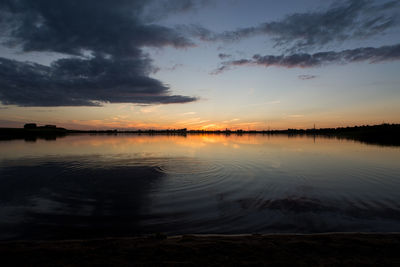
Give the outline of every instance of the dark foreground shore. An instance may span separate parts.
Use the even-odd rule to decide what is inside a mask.
[[[1,266],[74,266],[78,265],[115,266],[160,265],[183,265],[208,266],[212,265],[225,266],[247,265],[292,266],[400,266],[400,233],[381,234],[369,233],[334,233],[330,234],[295,235],[291,234],[261,235],[189,235],[168,237],[161,235],[157,235],[142,237],[60,241],[6,241],[0,242],[0,252]]]

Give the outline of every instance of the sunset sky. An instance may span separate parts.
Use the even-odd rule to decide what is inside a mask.
[[[400,0],[381,1],[363,0],[336,1],[318,0],[219,0],[56,0],[0,0],[0,127],[22,127],[24,123],[53,124],[71,129],[158,129],[177,128],[200,129],[269,129],[332,127],[351,125],[388,123],[400,123]]]

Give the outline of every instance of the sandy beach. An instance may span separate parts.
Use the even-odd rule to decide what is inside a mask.
[[[161,234],[137,237],[82,240],[32,241],[4,241],[0,243],[0,257],[2,261],[2,266],[74,266],[89,265],[104,266],[163,265],[172,266],[179,265],[202,266],[266,265],[273,266],[400,266],[400,233],[329,233],[327,234],[278,234],[256,235],[196,235],[166,236]]]

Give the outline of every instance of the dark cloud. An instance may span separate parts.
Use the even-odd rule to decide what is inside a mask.
[[[21,62],[0,58],[0,98],[3,104],[14,104],[22,106],[97,106],[104,102],[117,103],[138,103],[155,104],[184,103],[194,101],[196,98],[169,94],[169,88],[157,80],[149,77],[146,72],[148,65],[142,60],[109,59],[97,57],[89,60],[75,58],[63,59],[56,61],[50,66],[46,66],[27,62]]]
[[[400,0],[386,2],[366,0],[349,0],[347,1],[338,1],[328,9],[324,11],[290,14],[280,21],[266,22],[252,27],[242,28],[232,31],[228,31],[221,33],[215,33],[200,26],[186,26],[185,31],[206,41],[234,41],[258,35],[266,35],[272,37],[276,47],[281,47],[285,48],[290,52],[294,52],[311,48],[319,48],[329,43],[353,39],[364,39],[382,33],[386,30],[398,24],[399,20],[399,14]]]
[[[151,70],[155,70],[147,56],[143,54],[142,48],[150,46],[158,47],[171,46],[179,48],[194,46],[191,41],[174,29],[163,26],[145,22],[143,16],[144,9],[150,4],[158,1],[132,0],[56,0],[1,0],[0,5],[0,26],[6,39],[4,44],[11,46],[16,45],[21,46],[24,52],[41,51],[59,52],[69,55],[71,58],[56,61],[49,67],[36,64],[0,59],[0,100],[4,104],[13,104],[27,106],[99,105],[100,102],[123,103],[181,103],[194,101],[195,97],[173,96],[169,94],[169,88],[157,80],[149,77]],[[179,2],[185,3],[189,1],[163,1],[167,2],[175,2],[175,7],[179,9]],[[88,52],[92,57],[84,59]]]
[[[307,80],[314,79],[318,76],[314,75],[299,75],[298,78],[302,80]]]
[[[390,46],[384,46],[377,48],[369,47],[345,50],[337,52],[332,51],[326,52],[320,52],[312,54],[302,53],[287,55],[278,55],[280,56],[269,55],[263,56],[259,55],[255,55],[250,59],[244,59],[228,61],[222,63],[222,66],[215,70],[212,74],[218,74],[229,69],[233,66],[251,65],[255,65],[267,67],[272,66],[291,68],[305,68],[316,67],[328,64],[345,64],[355,62],[368,61],[371,63],[376,63],[385,61],[400,60],[400,44]]]
[[[140,17],[146,1],[139,1],[117,0],[112,1],[102,0],[88,0],[84,1],[72,0],[61,0],[57,1],[47,0],[37,0],[33,1],[27,0],[5,0],[3,4],[5,6],[4,10],[15,15],[7,21],[9,27],[14,27],[8,44],[17,43],[22,44],[24,51],[53,51],[79,55],[85,50],[125,57],[135,56],[139,53],[138,49],[143,46],[164,46],[169,45],[177,47],[185,47],[193,45],[193,43],[173,29],[153,24],[144,24]]]

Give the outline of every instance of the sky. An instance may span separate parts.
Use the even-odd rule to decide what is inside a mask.
[[[21,127],[26,123],[51,124],[72,129],[230,129],[256,130],[297,128],[330,127],[400,122],[400,0],[280,0],[112,0],[0,0],[0,127]]]

